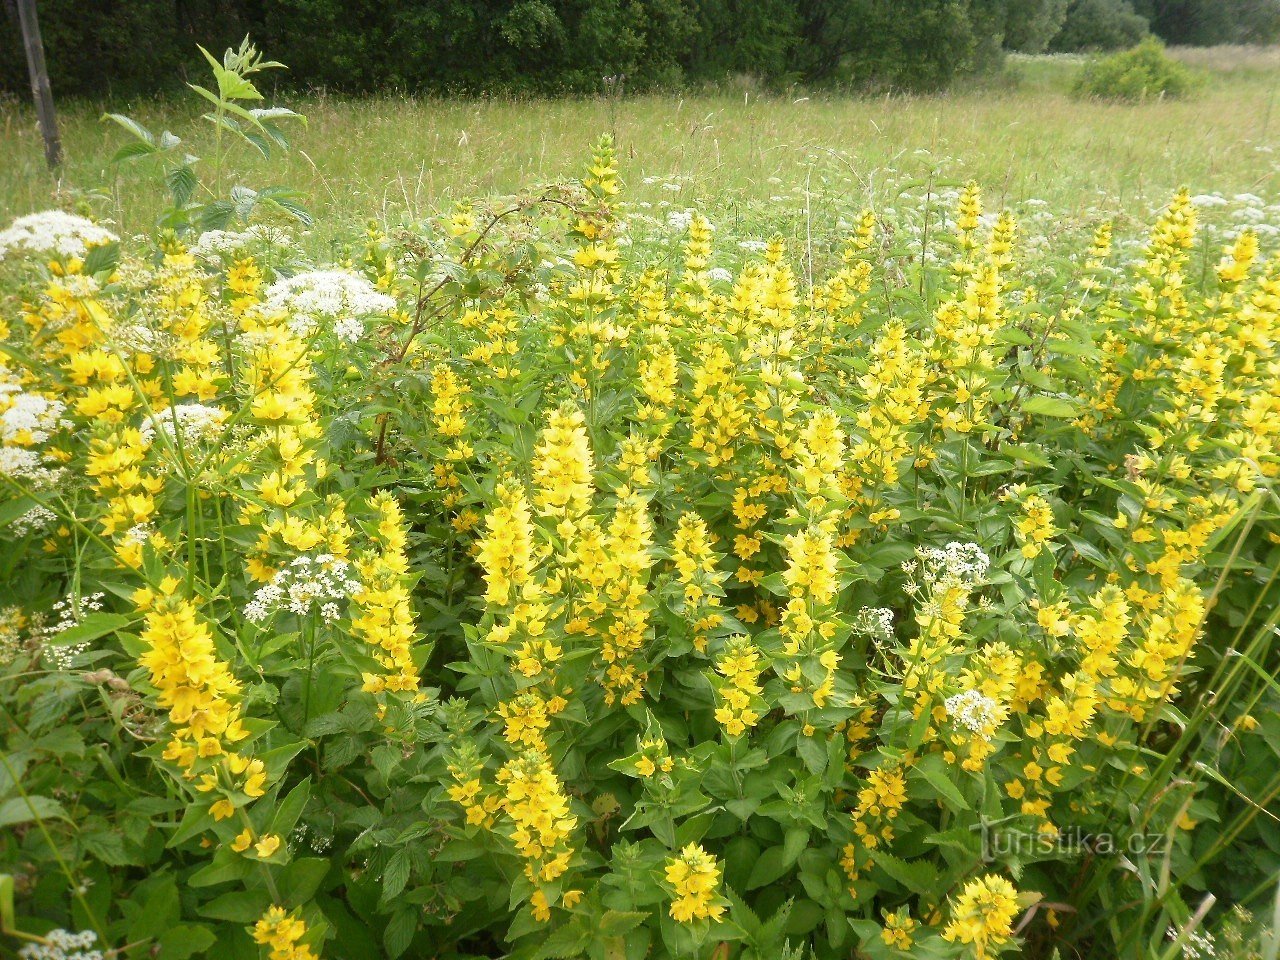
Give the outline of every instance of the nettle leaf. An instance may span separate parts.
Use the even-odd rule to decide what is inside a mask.
[[[198,186],[198,182],[193,167],[188,163],[184,163],[165,172],[165,181],[172,197],[174,206],[179,208],[184,207],[189,203]]]
[[[381,903],[388,904],[398,897],[405,887],[409,879],[412,867],[412,859],[408,848],[402,848],[393,854],[382,874],[381,891]]]
[[[117,241],[92,247],[87,253],[84,260],[83,272],[91,276],[114,270],[119,262],[120,252],[120,246]]]

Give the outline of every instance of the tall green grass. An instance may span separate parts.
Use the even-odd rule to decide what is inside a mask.
[[[944,162],[951,176],[980,180],[993,203],[1040,197],[1065,214],[1104,202],[1118,212],[1145,215],[1178,185],[1229,192],[1273,190],[1280,156],[1269,151],[1280,123],[1272,108],[1280,78],[1280,60],[1267,54],[1254,57],[1254,67],[1215,69],[1213,59],[1200,56],[1210,82],[1191,102],[1108,105],[1073,101],[1068,92],[1079,58],[1014,58],[1003,75],[943,96],[857,98],[828,94],[764,95],[749,86],[681,96],[559,101],[439,100],[390,95],[355,101],[315,95],[287,100],[311,120],[297,135],[295,151],[270,163],[247,156],[240,165],[253,183],[282,182],[304,191],[321,224],[310,243],[319,250],[361,218],[391,223],[414,220],[470,195],[511,193],[534,182],[566,176],[575,170],[585,144],[602,131],[613,131],[619,143],[631,198],[646,203],[707,204],[712,209],[794,203],[806,184],[825,177],[829,187],[874,199],[888,172],[925,172]],[[58,180],[46,174],[33,114],[24,102],[0,104],[0,220],[82,197],[130,233],[148,228],[163,199],[152,174],[140,166],[115,173],[107,163],[122,134],[99,120],[104,108],[130,113],[153,128],[199,129],[191,102],[63,103],[60,108],[67,162]],[[643,178],[680,179],[679,194]],[[197,138],[191,152],[208,157],[210,144]]]

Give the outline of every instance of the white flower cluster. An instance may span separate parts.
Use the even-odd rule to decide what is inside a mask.
[[[31,392],[8,393],[8,405],[0,415],[0,442],[29,444],[40,443],[48,439],[51,433],[56,430],[65,408],[65,404]]]
[[[1217,956],[1216,943],[1212,935],[1207,933],[1201,934],[1194,931],[1189,931],[1182,938],[1182,955],[1185,960],[1209,960]],[[1177,929],[1170,927],[1167,931],[1167,937],[1172,941],[1177,941],[1180,935]]]
[[[863,606],[855,616],[852,623],[852,630],[857,633],[886,640],[893,638],[894,622],[894,615],[892,609],[880,607],[869,607]]]
[[[695,211],[691,208],[687,208],[683,210],[674,210],[668,213],[666,220],[668,227],[678,232],[684,232],[688,230],[693,218]]]
[[[90,246],[97,246],[116,241],[116,235],[83,217],[58,210],[49,210],[20,217],[8,228],[0,232],[0,260],[15,252],[22,255],[39,254],[56,254],[66,257],[82,257]]]
[[[74,593],[53,604],[50,612],[57,618],[49,625],[43,617],[32,625],[32,634],[42,641],[41,652],[54,669],[69,670],[73,660],[88,648],[88,641],[74,644],[58,644],[52,643],[59,635],[82,622],[85,612],[102,611],[105,593],[99,592],[81,597],[77,603]]]
[[[248,227],[245,231],[208,230],[202,233],[189,250],[195,257],[206,260],[215,260],[227,257],[233,257],[253,246],[287,249],[293,246],[292,236],[287,230],[259,224]]]
[[[972,587],[983,581],[990,566],[990,559],[976,543],[962,543],[954,541],[949,543],[942,549],[931,547],[917,547],[916,555],[922,575],[931,586],[945,580],[955,580],[968,587]],[[914,573],[917,564],[909,561],[903,564],[903,569],[910,574]]]
[[[360,588],[359,582],[349,575],[350,565],[347,561],[329,554],[321,554],[314,557],[303,555],[296,557],[289,566],[277,572],[269,583],[259,589],[244,610],[245,618],[256,624],[262,624],[281,608],[302,617],[316,607],[327,624],[340,619],[341,609],[338,602],[346,599]]]
[[[44,943],[33,943],[25,945],[18,953],[19,960],[103,960],[104,952],[94,946],[97,941],[97,933],[89,930],[73,933],[63,929],[56,929],[44,935]]]
[[[334,334],[343,342],[356,343],[364,334],[363,316],[393,311],[396,304],[393,298],[379,291],[365,278],[345,270],[315,270],[300,273],[292,277],[275,281],[265,290],[265,299],[260,309],[267,313],[290,313],[289,327],[299,336],[310,336],[321,321],[328,321]]]
[[[1003,719],[1003,711],[996,701],[975,689],[971,689],[947,698],[945,702],[945,708],[949,717],[959,725],[985,739],[989,739],[988,729],[999,725]]]
[[[749,253],[763,253],[768,247],[768,243],[763,240],[748,239],[739,242],[739,248]]]
[[[0,475],[18,481],[35,490],[49,489],[57,485],[65,475],[65,469],[59,466],[47,466],[43,457],[36,451],[20,447],[0,446]]]
[[[170,407],[144,418],[139,428],[142,438],[149,442],[159,434],[164,436],[171,443],[178,443],[179,436],[184,447],[194,446],[217,435],[228,416],[223,408],[193,402]]]
[[[716,282],[728,282],[732,281],[733,277],[732,273],[727,269],[720,267],[715,267],[707,270],[707,276],[709,280]]]
[[[45,507],[36,505],[11,522],[7,531],[13,538],[21,538],[45,531],[56,522],[56,515]]]

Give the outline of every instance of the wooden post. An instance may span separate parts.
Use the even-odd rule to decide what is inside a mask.
[[[57,124],[34,0],[16,0],[19,19],[39,125],[43,140],[48,167],[52,170],[60,165],[62,156]]]

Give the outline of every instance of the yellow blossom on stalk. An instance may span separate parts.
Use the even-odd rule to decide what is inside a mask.
[[[301,943],[308,933],[307,927],[301,917],[278,906],[272,906],[255,924],[251,932],[255,942],[269,948],[269,960],[318,960],[317,956],[308,945]]]
[[[363,688],[367,692],[413,693],[417,691],[419,680],[412,649],[415,630],[415,620],[408,590],[403,582],[408,570],[403,515],[395,498],[385,491],[374,498],[373,505],[377,518],[374,549],[356,563],[360,586],[352,596],[353,612],[351,626],[352,634],[364,641],[382,668],[380,672],[365,674]]]
[[[760,718],[761,695],[763,690],[758,681],[763,667],[761,654],[748,637],[739,635],[728,638],[724,651],[716,661],[716,672],[725,679],[718,689],[720,703],[715,712],[715,718],[730,737],[738,737],[757,724]]]
[[[718,610],[720,602],[719,589],[724,575],[716,570],[720,558],[712,548],[715,538],[708,530],[705,521],[694,513],[686,513],[679,519],[672,545],[672,560],[677,572],[677,578],[682,585],[686,619],[692,623],[694,648],[703,653],[707,647],[708,633],[723,623],[723,616]]]
[[[538,750],[531,750],[508,762],[499,772],[496,779],[501,792],[500,806],[509,824],[509,836],[517,852],[524,860],[524,875],[534,884],[550,884],[566,873],[575,851],[570,841],[578,819],[570,812],[568,800],[545,755]],[[544,910],[535,905],[535,916],[542,921],[549,917],[544,899]]]
[[[440,436],[453,440],[461,436],[466,427],[465,413],[468,411],[466,397],[470,389],[446,363],[437,363],[432,369],[431,380],[432,400],[432,415],[435,427]]]
[[[999,948],[1010,940],[1012,935],[1012,922],[1018,911],[1017,891],[1009,881],[997,875],[989,874],[968,882],[951,905],[951,919],[944,930],[943,937],[947,940],[972,946],[975,956],[980,960],[988,956],[991,947]]]
[[[599,634],[601,642],[600,656],[605,665],[604,684],[607,702],[611,704],[616,696],[624,706],[640,701],[647,675],[634,660],[641,652],[649,632],[650,606],[647,596],[647,574],[653,562],[649,549],[652,543],[652,525],[645,500],[635,496],[626,496],[618,502],[605,540],[600,592],[587,598],[599,604],[603,601],[604,610],[597,614],[595,631]]]
[[[237,701],[241,686],[224,662],[219,659],[209,627],[198,619],[193,605],[177,593],[177,582],[167,579],[146,613],[141,638],[147,649],[138,660],[149,672],[150,682],[157,691],[157,704],[168,711],[168,718],[174,729],[174,738],[166,754],[185,767],[191,767],[198,753],[205,755],[211,747],[242,739],[247,735],[242,726]]]
[[[820,526],[812,526],[807,529],[787,536],[784,541],[787,557],[787,566],[783,573],[783,579],[788,587],[792,597],[809,597],[815,604],[824,605],[833,601],[839,586],[837,578],[837,556],[833,546],[831,534]]]
[[[687,272],[694,273],[705,270],[709,264],[712,250],[711,243],[713,232],[710,224],[702,214],[695,212],[690,220],[688,229],[689,235],[685,256],[685,268]]]
[[[1045,546],[1058,531],[1054,523],[1054,515],[1051,505],[1039,494],[1025,494],[1021,488],[1015,487],[1005,494],[1005,499],[1019,501],[1021,515],[1015,522],[1014,527],[1017,538],[1021,545],[1021,554],[1028,559],[1033,559],[1041,553]]]
[[[815,412],[801,432],[801,442],[797,448],[796,460],[805,493],[811,497],[816,496],[825,488],[830,489],[836,486],[845,448],[845,437],[837,414],[829,409]]]
[[[550,413],[535,450],[533,466],[534,503],[540,515],[571,522],[586,512],[590,505],[593,489],[592,472],[594,463],[581,410],[563,408]]]
[[[906,951],[910,949],[914,942],[913,934],[917,927],[916,921],[912,919],[908,908],[903,908],[895,912],[891,911],[885,913],[883,927],[881,933],[882,940],[888,946]]]
[[[680,854],[667,860],[665,868],[665,877],[673,892],[673,898],[669,910],[671,917],[679,922],[686,923],[706,919],[717,921],[722,917],[725,907],[718,893],[720,878],[720,869],[715,859],[698,844],[690,844],[681,850]]]
[[[486,534],[480,542],[478,560],[485,573],[487,586],[486,599],[488,603],[504,606],[514,602],[530,585],[536,562],[536,555],[531,512],[522,487],[514,482],[498,485],[495,494],[498,504],[486,517]]]
[[[475,744],[465,740],[456,750],[448,765],[448,770],[454,782],[446,791],[452,801],[463,807],[468,825],[490,828],[501,806],[501,799],[483,783],[484,767]]]
[[[983,212],[980,186],[974,181],[970,181],[965,185],[958,202],[955,225],[961,248],[966,254],[977,248],[978,242],[975,235]]]
[[[867,847],[873,848],[894,838],[893,824],[906,802],[906,781],[900,766],[884,766],[873,770],[868,774],[867,785],[858,792],[858,806],[852,815],[855,832]]]

